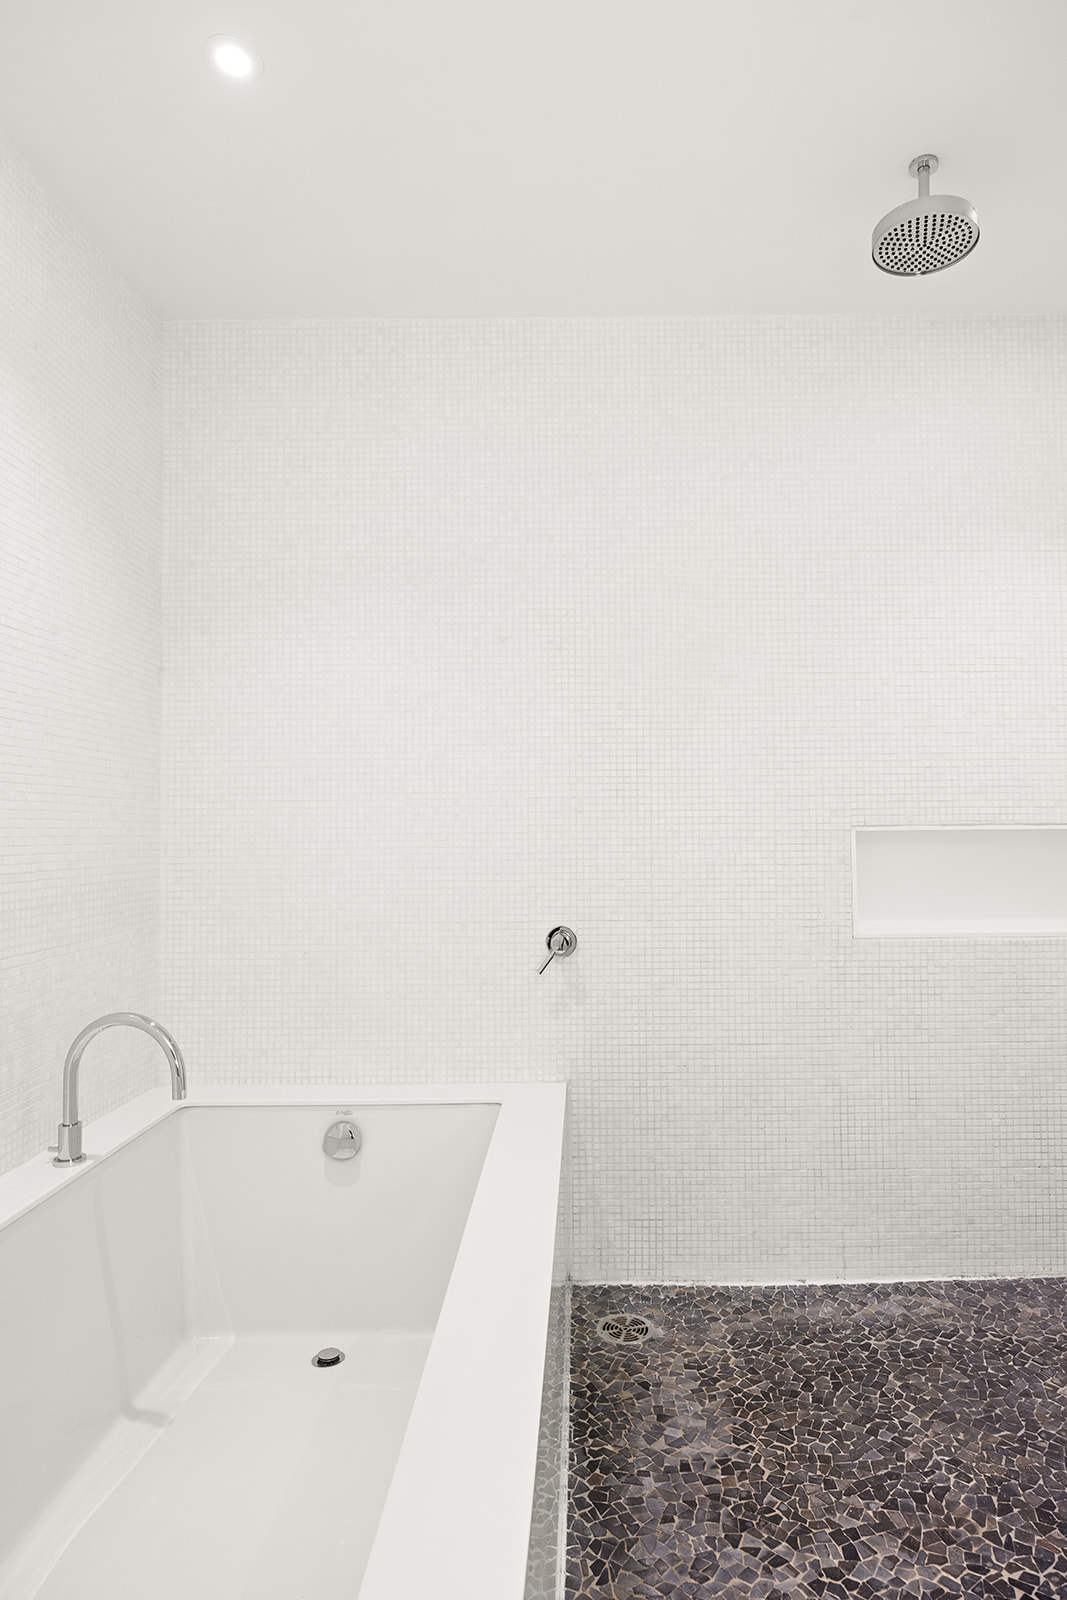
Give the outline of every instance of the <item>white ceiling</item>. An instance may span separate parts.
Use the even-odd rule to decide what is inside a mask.
[[[535,0],[0,0],[0,127],[165,317],[601,315],[808,312],[1067,312],[1067,3],[1063,0]],[[870,262],[870,232],[881,214],[917,194],[906,166],[925,150],[941,157],[931,189],[964,195],[978,208],[983,238],[968,260],[928,279],[892,280]],[[205,63],[203,41],[220,32],[248,39],[266,60],[264,77],[244,85],[223,79]]]

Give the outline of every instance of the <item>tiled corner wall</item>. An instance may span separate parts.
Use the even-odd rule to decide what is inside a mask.
[[[1041,318],[841,318],[174,324],[167,329],[164,933],[168,1015],[195,1071],[229,1079],[563,1077],[572,1081],[578,1280],[729,1281],[1065,1273],[1065,941],[852,941],[849,829],[856,824],[1067,823],[1067,321]],[[548,929],[563,921],[577,931],[578,952],[537,977]]]
[[[17,152],[0,141],[0,834],[3,915],[0,933],[0,1171],[29,1158],[55,1139],[64,1051],[83,1024],[108,1010],[157,1008],[161,480],[161,324],[76,223],[51,199]],[[86,1116],[96,1116],[144,1088],[154,1046],[140,1035],[114,1033],[86,1054],[82,1099]]]
[[[553,1284],[547,1327],[541,1413],[524,1600],[559,1600],[565,1576],[570,1361],[571,1285],[565,1281]]]

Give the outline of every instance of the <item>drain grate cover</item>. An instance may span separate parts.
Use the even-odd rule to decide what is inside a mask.
[[[641,1344],[646,1341],[653,1331],[650,1323],[644,1318],[636,1314],[618,1313],[601,1318],[596,1325],[596,1333],[603,1341],[616,1346],[631,1346]]]

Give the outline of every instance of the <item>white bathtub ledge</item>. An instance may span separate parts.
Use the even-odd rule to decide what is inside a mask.
[[[84,1141],[87,1160],[70,1167],[56,1167],[45,1151],[0,1177],[0,1228],[92,1169],[96,1163],[182,1107],[238,1105],[381,1105],[479,1103],[502,1103],[506,1097],[516,1106],[532,1103],[539,1091],[554,1089],[565,1095],[566,1084],[461,1083],[400,1085],[391,1084],[326,1083],[233,1085],[209,1083],[191,1085],[186,1101],[174,1102],[166,1085],[153,1088],[110,1113],[85,1125]],[[59,1120],[59,1087],[57,1083],[56,1115]]]
[[[360,1600],[425,1600],[428,1580],[435,1600],[522,1600],[525,1582],[556,1232],[556,1218],[565,1122],[566,1084],[507,1086],[434,1336],[360,1593]],[[426,1551],[432,1552],[432,1573],[425,1568]]]
[[[94,1167],[101,1158],[112,1153],[169,1115],[176,1106],[165,1086],[142,1094],[115,1111],[85,1126],[84,1143],[87,1159],[72,1166],[56,1167],[50,1153],[43,1152],[0,1177],[0,1228],[12,1221],[70,1183],[76,1182]],[[60,1114],[59,1095],[57,1084],[57,1127]]]

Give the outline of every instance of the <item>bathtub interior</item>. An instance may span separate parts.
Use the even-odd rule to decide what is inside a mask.
[[[113,1600],[135,1595],[232,1595],[355,1594],[497,1116],[494,1104],[340,1105],[183,1107],[14,1221],[0,1236],[9,1313],[0,1320],[5,1449],[0,1460],[0,1600],[86,1595],[87,1572]],[[364,1144],[354,1161],[334,1163],[322,1151],[322,1134],[334,1116],[351,1113]],[[328,1344],[346,1351],[340,1367],[319,1371],[310,1358]]]
[[[328,1107],[193,1107],[176,1116],[182,1134],[186,1208],[183,1248],[186,1316],[190,1333],[258,1334],[337,1329],[392,1330],[429,1335],[435,1326],[499,1108],[495,1105],[338,1106]],[[325,1126],[341,1114],[353,1117],[362,1132],[362,1148],[354,1160],[335,1161],[321,1151]]]

